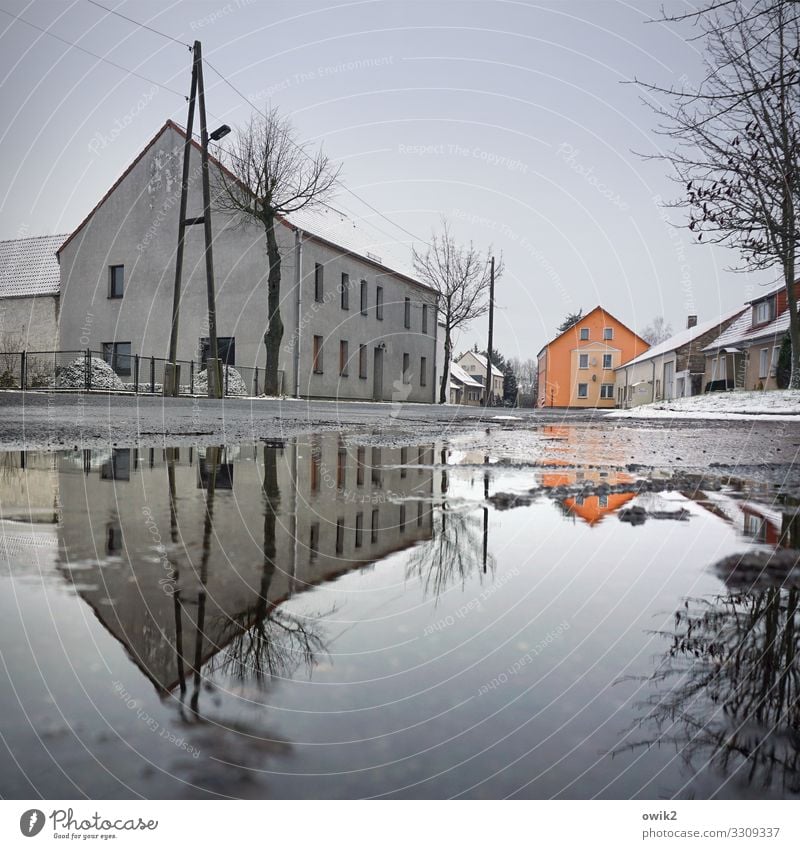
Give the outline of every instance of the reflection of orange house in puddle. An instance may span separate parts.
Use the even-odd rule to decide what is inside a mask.
[[[747,536],[752,537],[755,542],[776,546],[781,545],[781,513],[763,505],[752,502],[743,502],[740,507],[744,518],[743,533]]]
[[[636,496],[633,491],[627,492],[613,492],[585,496],[577,495],[565,499],[560,503],[567,515],[579,517],[592,527],[607,515],[615,512]],[[571,486],[586,482],[597,485],[604,483],[613,486],[632,484],[634,479],[627,473],[613,470],[564,468],[564,470],[542,473],[541,484],[543,488],[550,489],[561,486]],[[561,465],[560,461],[553,461],[550,465]]]

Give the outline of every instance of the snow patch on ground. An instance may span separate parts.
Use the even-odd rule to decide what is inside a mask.
[[[227,396],[242,396],[247,395],[247,390],[244,382],[239,372],[233,366],[224,366],[227,371]],[[194,386],[195,394],[206,395],[208,391],[208,378],[206,370],[201,370],[195,377]],[[225,378],[223,374],[223,386],[225,386]]]
[[[719,392],[643,405],[627,410],[614,410],[608,414],[606,418],[654,418],[663,419],[686,418],[715,419],[742,419],[747,418],[782,419],[800,416],[800,390],[748,391]]]
[[[113,370],[104,360],[97,358],[91,358],[91,388],[121,391],[126,388],[124,384]],[[86,385],[86,370],[84,357],[79,357],[58,372],[55,384],[57,389],[84,389]]]

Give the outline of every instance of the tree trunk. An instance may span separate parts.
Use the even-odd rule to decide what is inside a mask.
[[[798,315],[798,306],[794,283],[794,262],[792,257],[787,263],[788,268],[785,273],[785,283],[787,291],[787,296],[789,316],[789,334],[791,346],[791,374],[789,384],[790,389],[800,389],[800,319]]]
[[[268,328],[264,337],[266,352],[265,383],[265,394],[274,396],[279,394],[278,371],[280,348],[284,329],[280,313],[281,260],[274,227],[274,215],[268,215],[264,219],[267,242],[267,254],[269,266],[268,283]]]
[[[443,362],[439,403],[444,405],[448,400],[449,370],[452,347],[449,318],[446,318]]]

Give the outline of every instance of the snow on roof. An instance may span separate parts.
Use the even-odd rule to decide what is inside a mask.
[[[60,234],[51,236],[43,236],[4,241],[0,241],[0,297],[12,297],[59,294],[60,286],[60,271],[56,253],[65,236]]]
[[[714,351],[767,337],[773,337],[787,331],[789,326],[789,311],[785,311],[772,321],[757,328],[752,328],[752,311],[748,307],[732,325],[710,344],[703,349],[704,352]]]
[[[483,388],[483,384],[477,381],[469,374],[456,362],[451,362],[450,367],[450,375],[451,379],[454,378],[465,385],[471,387]]]
[[[622,368],[648,361],[668,353],[691,342],[695,339],[714,329],[724,322],[734,318],[747,308],[739,306],[714,319],[700,323],[691,328],[686,329],[672,336],[663,342],[650,348],[642,354],[620,366]]]
[[[316,237],[366,259],[389,270],[400,274],[433,293],[432,289],[417,278],[410,263],[411,249],[409,245],[393,240],[391,236],[364,218],[356,219],[326,204],[300,210],[283,218],[288,224]]]
[[[485,375],[487,360],[485,355],[472,351],[468,351],[459,359],[462,360],[469,354],[476,359],[483,368],[483,374]],[[492,376],[503,377],[503,373],[492,363]]]

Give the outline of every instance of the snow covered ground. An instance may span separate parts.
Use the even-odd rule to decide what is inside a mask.
[[[800,416],[800,390],[776,390],[772,391],[751,392],[739,391],[711,393],[697,396],[653,403],[626,410],[615,410],[608,414],[607,418],[709,419],[736,420],[755,418],[762,419],[793,419]]]

